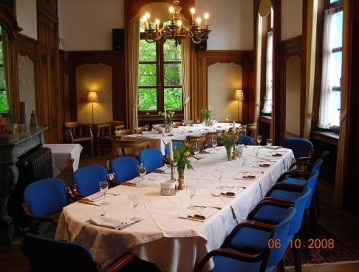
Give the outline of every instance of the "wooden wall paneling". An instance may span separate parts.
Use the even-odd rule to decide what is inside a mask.
[[[125,89],[125,68],[124,51],[88,51],[86,52],[68,52],[69,78],[69,86],[70,114],[70,119],[65,121],[73,121],[77,120],[77,109],[78,111],[77,103],[76,80],[76,68],[84,64],[99,64],[101,63],[110,66],[112,69],[112,88],[113,106],[113,120],[126,120],[126,103],[127,97]]]
[[[253,122],[254,112],[254,97],[253,66],[253,51],[220,51],[215,50],[211,51],[200,51],[197,53],[198,59],[198,86],[195,99],[196,100],[191,102],[195,103],[194,110],[194,114],[199,113],[201,108],[207,108],[208,102],[208,67],[213,64],[218,63],[234,63],[242,66],[242,87],[244,91],[245,100],[242,105],[242,118],[243,123]]]
[[[39,1],[37,8],[38,43],[38,57],[39,61],[38,70],[38,81],[37,110],[39,122],[40,125],[48,127],[48,130],[45,134],[45,142],[50,143],[58,143],[60,139],[61,126],[62,122],[61,98],[58,85],[59,80],[58,39],[58,22],[57,13],[56,15],[47,8],[42,6],[43,2]]]

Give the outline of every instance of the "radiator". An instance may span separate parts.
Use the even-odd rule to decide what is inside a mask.
[[[28,154],[21,158],[19,166],[19,173],[20,179],[25,180],[25,183],[28,184],[32,182],[40,179],[51,178],[53,177],[52,166],[52,162],[51,149],[42,147]]]
[[[26,228],[26,223],[25,216],[22,209],[23,193],[27,185],[37,180],[53,177],[52,164],[52,160],[51,149],[47,148],[39,147],[40,148],[33,149],[19,158],[17,166],[19,173],[19,177],[16,185],[9,199],[8,206],[8,211],[9,215],[13,218],[13,222],[17,231]]]

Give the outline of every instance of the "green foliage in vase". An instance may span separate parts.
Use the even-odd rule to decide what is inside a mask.
[[[189,157],[193,152],[193,146],[190,144],[186,142],[185,143],[181,142],[180,142],[177,147],[173,150],[173,159],[174,161],[177,165],[177,169],[181,169],[184,170],[185,168],[189,169],[193,169],[193,167],[189,159]]]

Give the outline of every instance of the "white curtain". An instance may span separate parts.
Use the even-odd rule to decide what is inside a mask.
[[[189,120],[190,118],[190,96],[191,72],[190,74],[191,69],[190,54],[191,54],[190,43],[190,39],[186,39],[182,41],[181,53],[182,55],[182,86],[183,94],[182,92],[183,98],[183,99],[184,120]]]
[[[272,112],[272,94],[273,74],[273,32],[271,31],[267,33],[267,40],[266,61],[266,94],[264,98],[265,102],[263,107],[262,112],[267,114]]]
[[[331,62],[331,58],[333,46],[333,41],[335,38],[335,33],[330,33],[333,32],[333,17],[335,10],[334,8],[325,11],[324,23],[323,36],[323,51],[322,70],[321,93],[320,99],[319,118],[319,122],[318,126],[322,128],[329,128],[334,125],[332,121],[333,119],[334,121],[337,114],[331,107],[332,93],[332,87],[331,66],[333,65]]]
[[[128,37],[127,58],[127,66],[128,64],[127,73],[127,92],[129,95],[129,121],[128,123],[131,129],[132,128],[138,127],[138,78],[139,54],[140,28],[140,17],[137,15],[134,19],[130,20],[129,25],[128,31],[129,31]]]

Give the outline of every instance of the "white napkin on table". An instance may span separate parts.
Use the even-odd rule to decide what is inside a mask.
[[[142,220],[139,219],[134,221],[135,220],[130,219],[126,221],[122,221],[114,219],[104,216],[94,216],[88,221],[92,224],[99,226],[115,229],[123,229],[136,223]]]
[[[104,198],[104,197],[103,193],[99,192],[96,193],[91,195],[83,198],[79,201],[82,202],[84,202],[95,203],[103,200]]]

